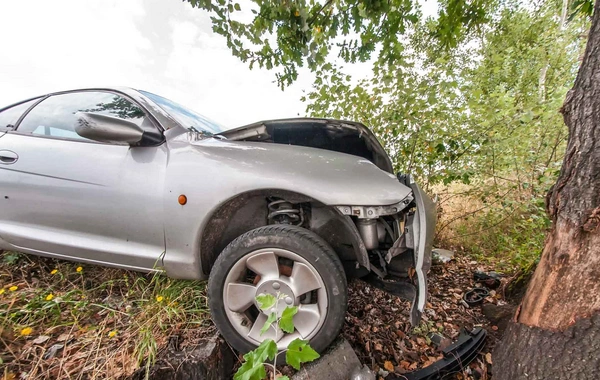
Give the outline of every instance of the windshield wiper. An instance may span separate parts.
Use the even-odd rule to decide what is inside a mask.
[[[218,138],[224,140],[228,139],[227,138],[223,136],[204,130],[203,129],[199,130],[196,127],[192,126],[188,128],[188,131],[194,133],[201,135],[203,137],[209,137]]]

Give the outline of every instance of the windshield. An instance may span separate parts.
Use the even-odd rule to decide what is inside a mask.
[[[217,134],[225,130],[224,127],[197,113],[181,105],[155,94],[144,91],[138,91],[149,98],[162,108],[162,109],[168,113],[185,128],[192,128],[213,134]]]

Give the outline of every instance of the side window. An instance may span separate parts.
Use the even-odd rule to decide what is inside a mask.
[[[7,130],[11,125],[12,127],[16,126],[18,120],[24,112],[36,102],[39,101],[39,98],[32,100],[15,105],[4,109],[0,111],[0,130]]]
[[[105,92],[84,91],[84,92],[71,93],[52,96],[44,100],[29,112],[20,123],[17,130],[21,133],[84,140],[89,140],[78,135],[75,131],[77,119],[75,115],[78,112],[91,112],[125,119],[141,125],[145,115],[143,110],[128,100],[116,94]]]

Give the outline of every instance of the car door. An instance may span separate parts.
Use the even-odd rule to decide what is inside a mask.
[[[140,107],[122,94],[105,91],[81,91],[53,95],[43,100],[28,111],[18,124],[15,131],[9,131],[0,138],[0,151],[12,153],[0,167],[0,238],[16,249],[27,252],[144,270],[160,264],[159,259],[165,250],[164,239],[162,197],[167,159],[166,145],[143,147],[94,142],[79,136],[75,131],[76,112],[94,112],[124,119],[148,126],[150,119]]]
[[[0,109],[0,137],[4,135],[7,131],[12,130],[16,127],[15,126],[22,115],[31,107],[42,99],[41,97],[25,101]],[[0,156],[6,158],[5,156]]]

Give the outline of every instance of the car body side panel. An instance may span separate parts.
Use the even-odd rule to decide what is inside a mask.
[[[164,252],[163,206],[162,201],[167,154],[166,146],[142,148],[38,137],[10,132],[0,139],[0,149],[8,149],[19,153],[19,159],[13,165],[0,165],[0,238],[13,249],[44,255],[120,266],[135,269],[152,269]]]
[[[203,139],[190,143],[191,133],[182,133],[167,131],[167,142],[170,152],[165,191],[165,216],[167,221],[165,227],[167,251],[164,262],[167,273],[185,278],[198,278],[201,274],[199,259],[199,248],[202,230],[213,212],[222,204],[233,197],[249,191],[274,189],[295,192],[312,198],[326,205],[390,205],[401,201],[412,192],[409,188],[399,183],[396,177],[378,168],[368,160],[346,154],[305,147],[210,139]],[[182,193],[189,199],[185,206],[178,205],[177,199]],[[169,220],[177,221],[176,225]]]

